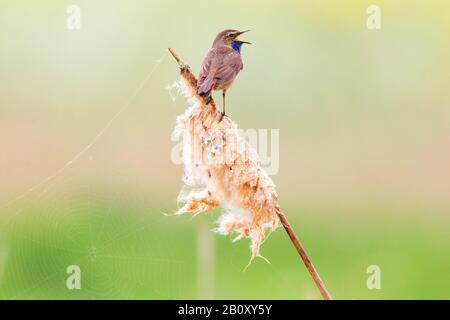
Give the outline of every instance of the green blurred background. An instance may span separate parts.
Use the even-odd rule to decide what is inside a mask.
[[[173,299],[217,298],[232,299],[316,299],[321,297],[282,229],[278,229],[262,247],[262,254],[270,260],[271,265],[258,258],[245,273],[241,272],[250,256],[248,239],[232,244],[229,238],[210,233],[220,210],[207,215],[167,217],[177,209],[176,198],[181,186],[182,167],[171,162],[171,150],[177,144],[169,139],[176,117],[187,105],[182,97],[173,101],[166,87],[179,77],[176,66],[165,50],[171,45],[196,73],[216,33],[227,28],[252,29],[245,38],[254,44],[243,48],[244,69],[228,95],[228,113],[243,128],[280,129],[280,170],[274,177],[281,204],[335,299],[450,299],[450,40],[449,1],[263,1],[50,1],[0,0],[0,298]],[[367,30],[367,7],[371,4],[379,5],[382,13],[382,30]],[[81,290],[66,289],[66,267],[75,264],[81,267]],[[381,267],[381,290],[368,290],[366,268],[372,264]],[[68,5],[81,7],[81,30],[69,30],[66,26]]]

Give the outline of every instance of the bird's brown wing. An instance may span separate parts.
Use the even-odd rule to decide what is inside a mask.
[[[226,89],[233,81],[236,76],[243,67],[241,56],[234,50],[230,48],[214,48],[209,51],[203,62],[199,76],[197,91],[199,95],[205,96],[209,95],[212,89]]]
[[[227,86],[234,80],[237,75],[243,68],[243,63],[240,54],[233,50],[223,55],[222,54],[222,59],[215,64],[210,67],[210,74],[212,74],[215,80],[215,83],[221,87],[220,84]]]

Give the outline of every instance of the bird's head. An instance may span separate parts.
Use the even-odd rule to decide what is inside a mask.
[[[240,52],[242,44],[247,43],[247,44],[251,44],[250,42],[244,41],[239,39],[239,36],[247,32],[251,30],[249,30],[241,31],[232,29],[228,29],[219,33],[216,37],[213,44],[213,47],[224,46],[230,46],[237,51]]]

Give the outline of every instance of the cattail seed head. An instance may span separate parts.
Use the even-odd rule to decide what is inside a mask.
[[[213,100],[208,101],[196,94],[197,81],[187,66],[182,66],[181,71],[181,79],[173,85],[187,98],[189,106],[183,114],[177,117],[173,138],[182,140],[182,153],[184,168],[184,187],[178,198],[181,205],[178,214],[189,212],[198,213],[208,211],[218,206],[222,207],[224,211],[217,221],[217,226],[214,230],[219,233],[225,235],[236,233],[235,241],[247,237],[251,239],[251,261],[260,254],[260,247],[268,231],[273,231],[277,226],[279,220],[277,214],[278,207],[275,186],[268,174],[261,167],[259,157],[256,151],[244,138],[239,135],[237,125],[226,116],[220,121],[221,113],[216,107]]]

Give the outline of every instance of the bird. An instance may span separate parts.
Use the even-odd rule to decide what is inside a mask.
[[[202,63],[198,79],[197,90],[197,94],[205,98],[210,98],[212,90],[222,90],[222,96],[223,100],[222,113],[220,120],[226,115],[225,111],[225,99],[226,93],[234,81],[239,72],[243,69],[243,63],[241,55],[241,48],[243,44],[252,44],[249,42],[240,40],[239,36],[251,30],[240,31],[233,29],[226,29],[218,34],[214,40],[211,48]]]

